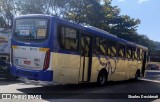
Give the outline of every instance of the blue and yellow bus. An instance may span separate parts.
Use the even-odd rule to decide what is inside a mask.
[[[147,54],[148,48],[125,40],[119,38],[107,32],[92,26],[84,26],[66,21],[53,16],[45,15],[31,14],[33,15],[27,15],[16,17],[14,21],[13,33],[11,41],[12,50],[11,51],[11,59],[12,64],[11,71],[13,75],[21,77],[25,77],[31,79],[45,81],[52,81],[61,84],[67,84],[71,83],[75,84],[82,83],[96,82],[100,85],[104,85],[108,81],[115,81],[126,80],[139,77],[144,75],[145,69],[147,62]]]

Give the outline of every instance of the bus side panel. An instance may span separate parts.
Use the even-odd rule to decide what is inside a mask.
[[[85,57],[85,60],[84,60],[84,58],[82,57],[80,59],[82,60],[80,62],[81,65],[80,65],[81,67],[80,67],[80,71],[79,71],[79,82],[83,82],[84,81],[84,82],[88,80],[88,65],[89,65],[89,58],[88,57]],[[84,66],[84,69],[83,69]],[[85,62],[84,61],[85,61]]]
[[[65,84],[71,83],[78,84],[79,73],[80,63],[80,59],[79,55],[68,54],[58,53],[54,53],[53,51],[52,55],[52,59],[53,73],[54,71],[53,78],[54,82],[58,83]]]
[[[100,70],[103,68],[105,68],[107,70],[108,74],[108,81],[114,81],[125,80],[125,71],[124,73],[125,66],[122,65],[122,66],[119,65],[123,63],[124,65],[125,61],[126,60],[119,60],[119,62],[116,61],[118,60],[116,59],[111,59],[111,57],[108,61],[106,58],[100,58],[100,59],[97,57],[93,57],[92,60],[92,65],[91,78],[91,82],[96,82],[97,80],[98,75]],[[116,64],[118,63],[119,63],[120,64]]]
[[[135,78],[136,70],[137,72],[138,67],[137,63],[138,63],[136,59],[135,59],[133,60],[132,61],[130,66],[130,70],[129,73],[130,71],[129,75],[129,79]]]
[[[130,72],[131,74],[130,70],[132,62],[131,59],[127,59],[126,57],[125,64],[125,68],[126,78],[127,80],[130,79]]]
[[[124,60],[120,58],[115,58],[114,60],[113,58],[111,62],[113,63],[111,63],[112,67],[113,67],[111,73],[110,71],[111,75],[111,80],[114,81],[118,81],[125,80],[125,60]]]
[[[138,60],[140,61],[134,60],[131,61],[131,59],[127,59],[126,62],[125,67],[126,65],[126,77],[127,81],[129,79],[135,78],[135,77],[136,72],[139,68],[141,72],[142,62],[143,61]]]
[[[92,65],[91,74],[91,78],[90,82],[96,82],[97,80],[98,74],[100,70],[103,66],[99,63],[99,61],[97,57],[92,57]]]
[[[135,75],[138,69],[141,69],[139,68],[138,67],[138,60],[136,58],[134,61],[134,64],[136,68],[135,67],[133,78],[135,78]]]
[[[142,67],[143,61],[142,60],[138,60],[137,64],[138,62],[138,70],[139,68],[141,73],[142,71]]]
[[[116,64],[114,60],[112,59],[107,60],[106,58],[101,57],[100,59],[97,57],[93,57],[92,60],[92,65],[91,78],[91,82],[96,82],[98,77],[98,75],[101,69],[105,68],[108,73],[108,81],[115,80],[120,80],[118,79],[122,77],[119,77],[122,75],[118,73],[118,75],[116,71],[117,71],[115,67],[115,63]]]

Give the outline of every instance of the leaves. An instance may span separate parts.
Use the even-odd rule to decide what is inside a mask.
[[[47,14],[57,16],[67,20],[78,24],[94,26],[107,31],[111,33],[112,34],[116,35],[121,38],[140,44],[148,47],[152,49],[155,49],[154,44],[146,35],[140,34],[137,33],[137,28],[140,23],[140,19],[131,18],[130,16],[126,15],[120,15],[120,9],[116,6],[112,6],[111,4],[112,0],[0,0],[0,27],[10,27],[12,26],[13,18],[14,16],[24,14]]]

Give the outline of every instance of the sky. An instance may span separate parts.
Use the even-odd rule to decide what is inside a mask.
[[[160,0],[112,0],[112,4],[113,6],[117,6],[121,9],[121,13],[119,14],[124,15],[128,15],[133,18],[139,19],[141,20],[141,24],[138,25],[137,31],[139,34],[143,34],[148,36],[151,40],[158,41],[160,42]]]

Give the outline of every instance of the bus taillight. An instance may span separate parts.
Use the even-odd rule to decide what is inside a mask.
[[[46,53],[45,57],[44,62],[43,70],[47,70],[49,66],[50,58],[50,51],[49,49]]]

